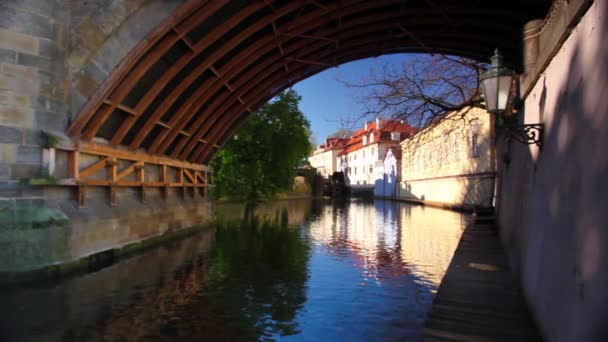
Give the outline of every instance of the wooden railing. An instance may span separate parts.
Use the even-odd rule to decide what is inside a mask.
[[[213,169],[204,165],[190,163],[174,159],[155,156],[144,153],[118,149],[105,145],[81,142],[69,147],[65,146],[56,147],[57,150],[67,152],[68,156],[68,178],[59,180],[58,185],[74,186],[74,198],[79,207],[85,207],[87,187],[107,187],[109,205],[117,206],[116,188],[123,187],[140,188],[140,197],[142,202],[146,202],[146,188],[160,188],[162,198],[167,199],[170,188],[177,188],[183,199],[188,195],[194,198],[198,196],[204,198],[208,196],[208,190],[212,185]],[[98,159],[86,166],[81,165],[82,156],[91,156]],[[155,168],[159,171],[152,177],[146,177],[146,166]]]

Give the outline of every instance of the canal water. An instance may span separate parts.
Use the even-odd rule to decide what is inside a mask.
[[[96,271],[52,282],[41,282],[2,290],[0,296],[0,341],[252,341],[259,340],[314,341],[414,341],[420,331],[436,290],[448,266],[464,227],[466,217],[455,212],[389,201],[360,202],[355,200],[337,203],[319,200],[291,200],[267,203],[252,209],[238,203],[217,205],[218,225],[188,238],[161,246]]]

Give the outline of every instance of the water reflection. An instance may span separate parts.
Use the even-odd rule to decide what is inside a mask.
[[[55,340],[93,341],[186,340],[410,340],[417,336],[436,289],[448,265],[461,233],[461,214],[388,201],[331,203],[320,201],[299,200],[268,203],[254,208],[235,203],[217,205],[218,228],[145,253],[96,272],[53,283],[4,290],[0,296],[0,341]]]

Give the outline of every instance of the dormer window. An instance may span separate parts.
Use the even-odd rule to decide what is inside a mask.
[[[370,143],[373,143],[374,141],[374,135],[373,131],[370,135]]]
[[[366,145],[367,143],[367,136],[363,136],[363,145]]]

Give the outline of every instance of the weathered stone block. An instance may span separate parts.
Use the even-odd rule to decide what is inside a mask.
[[[125,29],[126,30],[121,30],[115,35],[108,39],[95,55],[95,59],[100,62],[102,67],[106,70],[113,70],[127,54],[131,50],[132,50],[139,41],[135,40],[130,36],[129,31]]]
[[[16,10],[13,8],[8,7],[4,4],[0,4],[0,28],[10,28],[8,29],[14,28],[15,24]]]
[[[1,48],[0,49],[0,62],[4,62],[13,64],[16,63],[17,55],[18,54],[14,51]]]
[[[38,77],[40,84],[40,89],[38,95],[47,97],[63,99],[64,97],[64,87],[66,86],[60,76],[52,73],[41,72]]]
[[[39,90],[39,83],[37,79],[26,79],[0,74],[0,89],[13,91],[17,95],[26,95],[31,96],[37,94]]]
[[[78,35],[83,46],[84,46],[90,50],[95,51],[104,43],[106,37],[103,31],[98,27],[96,23],[89,18],[85,18],[79,25],[75,30]]]
[[[60,23],[56,23],[56,43],[59,48],[64,49],[62,50],[68,49],[68,45],[70,41],[70,32],[67,24]]]
[[[38,165],[41,164],[42,149],[37,146],[22,146],[17,147],[17,162],[24,164],[34,164]]]
[[[72,74],[75,74],[84,68],[85,65],[91,57],[92,52],[80,44],[79,44],[72,48],[68,57],[67,58],[67,62],[69,69]]]
[[[6,125],[17,126],[21,128],[31,128],[33,125],[34,117],[34,113],[31,108],[27,108],[6,106],[0,105],[0,125]]]
[[[2,28],[0,28],[0,48],[12,50],[23,53],[34,55],[38,55],[39,51],[39,38],[15,32]]]
[[[0,69],[4,74],[24,79],[33,80],[37,79],[36,78],[39,70],[35,67],[26,66],[8,63],[0,63]]]
[[[38,67],[36,68],[47,71],[52,73],[59,74],[63,73],[63,59],[51,59],[43,57],[31,55],[29,54],[19,53],[17,57],[18,64],[26,66]]]
[[[99,82],[95,81],[87,72],[81,71],[73,77],[74,90],[78,92],[82,96],[87,98],[93,95],[95,91],[99,86]]]
[[[74,119],[76,118],[80,111],[84,106],[87,102],[87,99],[76,92],[74,92],[71,96],[71,118]]]
[[[55,41],[50,40],[46,39],[40,39],[40,48],[39,52],[40,56],[45,57],[51,59],[63,59],[65,55],[64,49],[59,48]]]
[[[47,130],[59,132],[63,132],[67,127],[67,119],[66,112],[60,113],[56,113],[44,111],[36,110],[35,113],[35,123],[36,127],[43,130]]]
[[[36,96],[34,101],[35,105],[34,104],[34,109],[43,111],[47,112],[62,113],[66,112],[67,108],[66,109],[66,104],[61,101],[56,100],[48,97],[42,96]]]
[[[52,39],[56,38],[55,37],[55,28],[53,24],[53,21],[50,17],[38,15],[28,11],[17,11],[17,30],[22,33],[37,37]]]
[[[0,181],[7,181],[11,179],[11,168],[9,164],[1,163],[0,164]]]
[[[34,129],[23,129],[22,132],[23,140],[22,144],[25,145],[30,145],[41,146],[43,143],[42,135],[40,130]]]
[[[15,163],[17,159],[16,157],[17,153],[17,146],[19,145],[13,144],[8,144],[0,143],[0,160],[4,163]]]
[[[22,140],[22,133],[20,129],[12,127],[0,126],[0,143],[7,144],[20,144]]]
[[[52,17],[56,14],[56,10],[61,9],[56,7],[58,6],[57,1],[49,0],[19,0],[17,3],[17,7],[21,9],[25,9],[31,12],[46,16]]]
[[[18,180],[28,178],[35,178],[40,177],[41,173],[41,166],[33,164],[12,164],[11,167],[11,179]]]
[[[0,105],[8,107],[15,107],[30,108],[31,106],[30,96],[17,95],[13,92],[9,90],[0,90]]]

